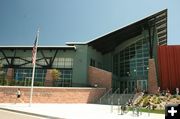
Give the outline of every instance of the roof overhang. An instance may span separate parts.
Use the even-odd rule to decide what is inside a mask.
[[[38,49],[49,50],[55,49],[64,50],[76,50],[76,47],[74,46],[38,46],[37,50]],[[31,49],[34,47],[32,46],[0,46],[0,49],[13,49],[26,50]]]
[[[158,40],[159,45],[166,45],[167,43],[167,9],[166,9],[157,13],[145,18],[141,20],[131,24],[122,28],[112,32],[108,34],[96,39],[92,41],[88,42],[88,45],[93,47],[94,48],[98,51],[102,52],[103,54],[111,51],[115,49],[114,48],[125,41],[129,39],[137,36],[141,34],[143,30],[144,27],[145,29],[148,25],[152,24],[155,24],[156,28],[157,34],[159,41]]]

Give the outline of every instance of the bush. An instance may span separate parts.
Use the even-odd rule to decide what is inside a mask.
[[[160,104],[161,102],[160,98],[156,97],[155,102],[155,104]]]
[[[143,100],[146,96],[144,96],[135,104],[140,105]]]
[[[175,97],[178,99],[176,100],[180,100],[180,96]]]
[[[177,96],[176,95],[172,95],[171,98],[176,98]]]
[[[153,111],[157,106],[155,105],[153,105],[152,107]]]
[[[146,98],[144,98],[142,106],[144,107],[148,106],[149,102],[149,100],[146,96]]]
[[[43,82],[34,82],[34,86],[43,86]]]
[[[0,82],[0,85],[7,85],[7,81],[4,79],[3,78]]]
[[[156,97],[154,95],[152,98],[152,103],[156,103]]]
[[[15,80],[12,80],[8,82],[9,86],[14,86],[15,84]]]

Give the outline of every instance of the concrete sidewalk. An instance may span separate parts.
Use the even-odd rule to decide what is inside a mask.
[[[123,115],[119,115],[117,112],[117,110],[114,110],[112,114],[111,111],[111,106],[107,105],[89,104],[32,104],[30,108],[29,105],[30,104],[15,104],[5,103],[1,103],[0,105],[0,109],[8,110],[17,112],[24,113],[28,114],[42,117],[50,119],[62,118],[69,119],[111,119],[120,119],[124,118],[133,119],[145,119],[143,118],[150,119],[164,119],[165,117],[165,115],[161,114],[153,114],[151,113],[149,117],[147,113],[141,113],[143,114],[138,117],[137,116],[133,116],[132,112],[128,112],[127,114]]]

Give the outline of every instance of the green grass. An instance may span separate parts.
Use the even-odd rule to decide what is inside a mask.
[[[150,110],[150,113],[163,114],[165,114],[165,110]],[[149,110],[147,109],[140,109],[141,112],[149,112]]]
[[[165,110],[152,110],[144,109],[140,109],[140,112],[147,112],[148,114],[148,112],[152,113],[161,114],[165,114]],[[132,109],[129,110],[132,111]]]

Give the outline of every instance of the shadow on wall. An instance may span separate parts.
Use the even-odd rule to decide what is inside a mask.
[[[88,98],[87,102],[88,101],[87,103],[97,103],[102,96],[106,93],[106,89],[104,87],[104,91],[102,87],[102,90],[96,90],[99,88],[93,88],[90,92]]]
[[[112,86],[112,73],[101,69],[95,67],[89,66],[88,73],[88,78],[89,84],[93,87],[106,88],[108,91]]]

